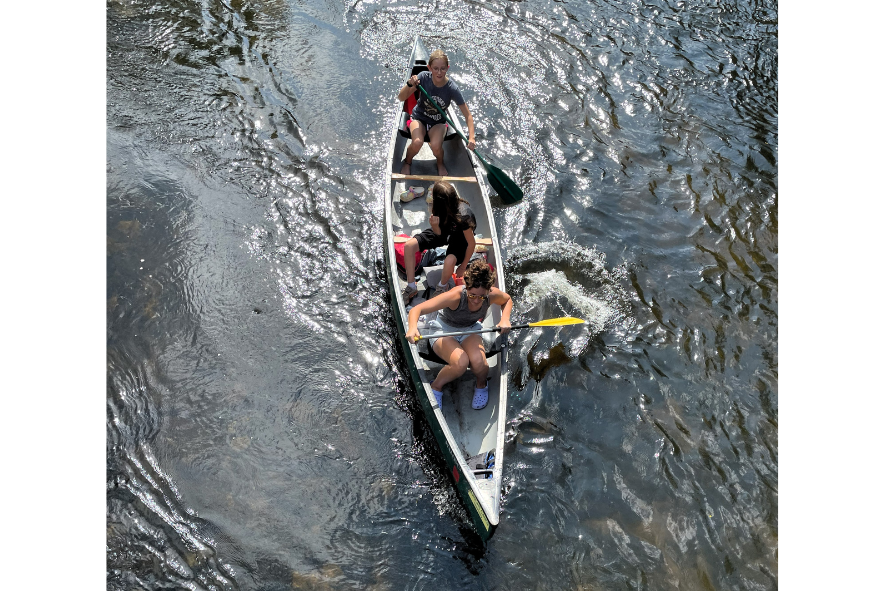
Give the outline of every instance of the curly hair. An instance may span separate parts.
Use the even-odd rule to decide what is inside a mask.
[[[478,258],[470,262],[464,273],[463,278],[467,289],[479,287],[490,290],[495,282],[496,278],[496,271],[482,258]]]

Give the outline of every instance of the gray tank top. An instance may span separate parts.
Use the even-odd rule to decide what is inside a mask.
[[[450,326],[458,328],[465,328],[470,326],[476,322],[484,319],[489,308],[489,299],[484,300],[479,310],[475,311],[470,311],[468,307],[468,301],[466,287],[461,285],[461,295],[459,305],[455,311],[445,306],[440,312],[441,321]]]

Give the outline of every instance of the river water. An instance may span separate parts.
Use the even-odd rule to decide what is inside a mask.
[[[107,589],[551,589],[776,589],[778,581],[778,25],[776,2],[693,0],[419,2],[236,0],[112,0],[107,3]],[[496,209],[516,322],[570,315],[588,319],[584,327],[513,332],[502,520],[493,538],[483,546],[472,532],[419,411],[395,329],[380,245],[385,162],[397,91],[416,34],[431,48],[444,48],[476,120],[478,149],[526,191],[522,203]]]

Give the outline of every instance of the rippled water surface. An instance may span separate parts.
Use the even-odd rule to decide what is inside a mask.
[[[271,0],[111,1],[107,3],[107,579],[108,589],[777,589],[778,576],[778,147],[777,8],[776,2],[665,1],[299,2]],[[473,534],[418,407],[395,329],[381,249],[384,174],[395,101],[415,34],[446,51],[477,122],[478,149],[524,188],[524,201],[495,212],[518,321],[581,315],[587,326],[513,333],[502,522],[486,546]]]

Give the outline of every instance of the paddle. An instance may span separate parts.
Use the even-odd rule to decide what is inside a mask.
[[[565,317],[561,318],[547,319],[538,322],[514,325],[509,328],[513,330],[534,327],[541,327],[562,326],[586,323],[582,319],[570,317]],[[492,328],[484,329],[477,331],[466,331],[443,333],[438,333],[426,335],[419,335],[416,341],[426,338],[438,338],[446,336],[454,336],[485,333],[488,332],[497,332],[501,330],[498,326]]]
[[[488,163],[475,148],[474,153],[478,158],[486,170],[489,183],[497,192],[505,204],[514,204],[520,201],[523,196],[523,191],[500,169]],[[441,114],[447,122],[458,134],[467,146],[468,139],[464,135],[449,119],[446,114],[419,83],[418,87],[428,100]]]

